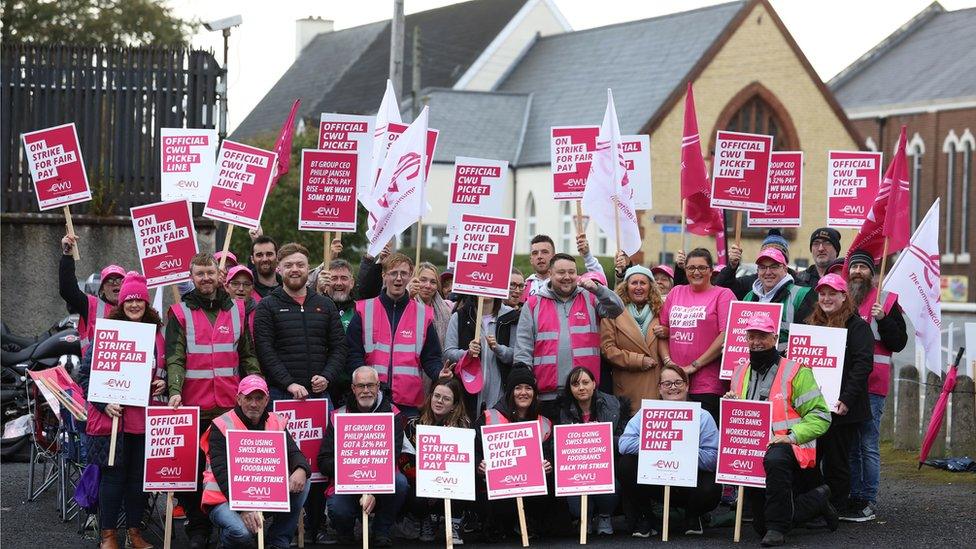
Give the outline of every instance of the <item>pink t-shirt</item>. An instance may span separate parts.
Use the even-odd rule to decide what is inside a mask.
[[[725,331],[730,303],[736,299],[733,292],[726,288],[712,286],[708,291],[694,292],[690,285],[680,285],[674,287],[667,295],[660,314],[660,323],[669,329],[669,348],[672,361],[685,367],[704,353],[720,333]],[[728,389],[730,383],[719,379],[721,357],[705,365],[695,373],[691,375],[689,393],[723,395]]]

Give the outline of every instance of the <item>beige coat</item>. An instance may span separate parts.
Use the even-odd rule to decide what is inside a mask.
[[[658,385],[660,377],[659,359],[657,348],[657,340],[652,328],[658,324],[658,318],[654,319],[646,337],[642,336],[639,326],[626,309],[615,319],[602,319],[601,324],[601,347],[604,355],[612,365],[613,393],[619,397],[626,397],[630,399],[632,413],[639,411],[642,399],[659,399]],[[649,369],[645,368],[643,361],[647,355],[659,364]]]

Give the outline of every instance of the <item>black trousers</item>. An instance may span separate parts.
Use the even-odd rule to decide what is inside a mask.
[[[752,507],[754,528],[760,535],[764,535],[768,529],[784,533],[788,532],[793,525],[808,521],[823,513],[826,500],[813,490],[822,483],[819,472],[816,468],[801,469],[793,453],[792,446],[788,444],[774,444],[767,449],[764,459],[764,466],[766,474],[766,489],[747,489],[747,496]]]
[[[177,497],[184,508],[187,518],[185,529],[188,536],[200,535],[209,536],[212,526],[208,515],[201,510],[200,505],[202,497],[202,474],[206,464],[206,456],[201,450],[198,460],[198,470],[197,474],[198,484],[197,492],[180,492]],[[200,430],[201,436],[211,426],[213,419],[200,419]]]
[[[632,530],[641,518],[650,518],[650,500],[663,502],[664,486],[637,484],[637,475],[638,455],[624,454],[618,458],[616,469],[617,477],[620,487],[620,494],[624,512],[629,526]],[[685,517],[696,518],[716,508],[721,500],[721,486],[716,484],[714,472],[698,470],[697,487],[671,487],[671,506],[685,509]]]
[[[116,529],[119,519],[119,513],[124,507],[125,513],[125,523],[127,528],[136,528],[141,526],[147,499],[146,493],[142,490],[143,484],[145,437],[139,434],[120,433],[123,456],[119,465],[113,466],[102,465],[99,486],[99,529]]]
[[[849,500],[851,485],[851,479],[849,455],[858,427],[858,423],[842,424],[833,423],[824,435],[817,439],[817,464],[821,471],[825,482],[831,488],[831,503],[839,510],[846,508]]]
[[[689,401],[701,403],[702,409],[710,414],[715,421],[716,425],[720,424],[719,416],[720,410],[720,404],[721,396],[712,394],[689,394],[688,397]]]

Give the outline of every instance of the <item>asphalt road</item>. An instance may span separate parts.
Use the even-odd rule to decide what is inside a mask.
[[[826,547],[972,547],[976,516],[976,475],[969,473],[945,473],[927,469],[920,475],[910,463],[910,456],[904,454],[893,464],[885,463],[880,496],[879,521],[863,524],[842,524],[836,533],[823,530],[796,530],[787,538],[790,546],[822,549]],[[0,475],[0,545],[5,549],[13,549],[42,547],[47,549],[97,547],[94,537],[84,538],[77,533],[78,522],[61,523],[54,508],[55,497],[53,488],[33,502],[25,502],[27,464],[3,464]],[[669,544],[674,547],[732,546],[732,528],[706,529],[704,536],[675,536]],[[633,539],[621,533],[610,538],[590,538],[590,546],[644,546],[649,540]],[[572,547],[578,544],[577,532],[567,531],[563,537],[552,537],[532,542],[535,547]],[[742,546],[758,546],[759,539],[749,524],[743,524]],[[443,541],[426,544],[395,542],[398,547],[439,547]],[[491,544],[490,547],[519,547],[518,539],[512,536],[504,543]],[[186,547],[181,528],[176,528],[174,547]],[[466,543],[470,547],[487,546],[483,544]]]

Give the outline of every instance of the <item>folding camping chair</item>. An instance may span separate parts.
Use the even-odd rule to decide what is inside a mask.
[[[60,418],[51,408],[42,395],[32,379],[28,378],[26,385],[28,412],[33,421],[29,435],[31,441],[28,475],[27,500],[34,501],[48,489],[59,483],[61,471],[58,464],[59,444],[59,434],[62,422]]]

